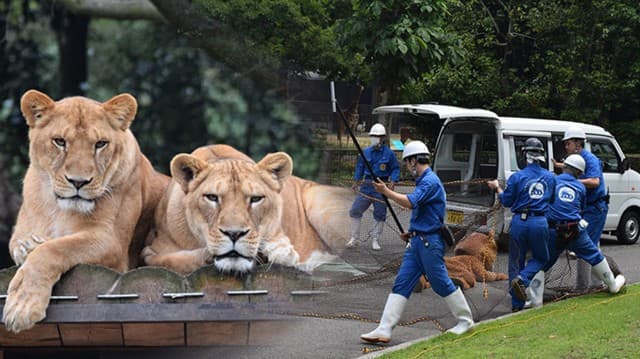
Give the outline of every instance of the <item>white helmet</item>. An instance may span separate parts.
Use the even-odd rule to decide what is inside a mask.
[[[565,141],[569,139],[580,139],[585,140],[586,138],[585,132],[580,128],[575,126],[572,126],[567,129],[564,134],[564,139],[563,137],[562,141]]]
[[[402,155],[403,160],[411,156],[415,155],[424,154],[429,155],[429,151],[426,145],[421,141],[411,141],[411,142],[407,144],[404,148]]]
[[[565,166],[569,166],[578,170],[584,173],[586,165],[584,160],[582,156],[578,154],[573,154],[569,156],[563,162]]]
[[[371,128],[369,134],[369,136],[386,136],[386,133],[385,128],[382,124],[376,123]]]

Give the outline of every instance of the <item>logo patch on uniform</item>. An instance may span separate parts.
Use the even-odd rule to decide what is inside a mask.
[[[545,192],[545,189],[543,184],[539,182],[537,182],[532,184],[529,188],[529,194],[530,198],[535,199],[539,199],[543,197]]]
[[[562,187],[558,192],[558,197],[561,201],[566,202],[572,202],[575,200],[576,196],[575,192],[572,188],[568,187]]]
[[[385,163],[383,163],[379,165],[379,169],[382,171],[385,171],[387,167],[387,164]]]

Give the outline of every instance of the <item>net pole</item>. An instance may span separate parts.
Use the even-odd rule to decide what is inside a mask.
[[[331,88],[331,93],[332,107],[333,111],[338,113],[344,123],[346,130],[347,128],[348,133],[356,147],[360,156],[361,156],[366,167],[373,178],[375,176],[374,172],[369,162],[365,156],[363,151],[355,135],[351,129],[345,115],[340,106],[335,96],[335,90],[333,80],[330,84]],[[401,234],[405,232],[394,210],[386,196],[382,195],[383,199],[393,218]],[[376,182],[380,178],[375,177]]]

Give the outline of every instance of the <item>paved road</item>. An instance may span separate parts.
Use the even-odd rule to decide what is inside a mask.
[[[280,344],[265,346],[225,346],[196,348],[130,349],[66,351],[64,358],[209,358],[217,357],[232,358],[355,358],[362,355],[362,348],[377,348],[360,343],[358,336],[373,329],[377,325],[367,320],[378,320],[396,273],[392,269],[361,280],[332,287],[325,288],[329,293],[311,301],[293,303],[299,316],[293,317],[286,329],[272,335],[279,337]],[[402,318],[403,325],[396,327],[391,345],[435,335],[454,325],[454,319],[449,313],[445,303],[429,289],[412,295]],[[397,263],[404,249],[393,230],[386,228],[381,252],[370,251],[369,242],[342,254],[345,262],[324,268],[317,276],[331,278],[352,278],[353,274],[376,272],[383,265]],[[507,292],[507,280],[484,284],[480,283],[465,293],[477,321],[486,320],[510,313],[510,302]],[[640,243],[632,245],[619,245],[612,241],[603,240],[602,251],[614,259],[630,283],[640,282],[640,267],[636,264],[640,257]],[[549,287],[567,287],[574,283],[575,261],[561,258],[546,281]],[[61,353],[35,352],[30,356],[6,351],[4,358],[31,358],[60,357]],[[507,272],[507,259],[505,253],[500,253],[493,270]],[[321,317],[305,317],[304,313]]]

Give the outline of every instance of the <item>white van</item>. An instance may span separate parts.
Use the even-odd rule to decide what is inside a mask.
[[[604,233],[616,235],[620,243],[631,244],[637,242],[640,232],[640,174],[629,168],[629,163],[614,137],[600,126],[565,121],[499,116],[490,111],[438,105],[395,105],[375,108],[373,114],[403,114],[438,116],[444,123],[440,130],[432,163],[433,169],[445,185],[447,196],[447,223],[455,228],[486,230],[492,228],[502,237],[500,242],[504,245],[509,232],[511,212],[499,205],[495,193],[488,188],[486,180],[496,178],[504,185],[509,176],[526,165],[521,149],[527,137],[536,137],[545,144],[546,158],[545,166],[554,171],[550,156],[561,161],[566,155],[562,139],[565,129],[574,125],[582,128],[587,135],[586,149],[595,154],[603,163],[604,180],[610,195],[609,211],[604,229]]]

